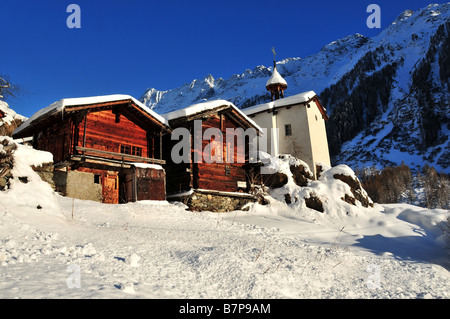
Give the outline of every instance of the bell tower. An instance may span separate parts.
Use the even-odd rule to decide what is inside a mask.
[[[272,48],[273,53],[274,55],[274,59],[273,63],[274,63],[273,71],[271,76],[266,83],[266,88],[270,93],[271,91],[271,100],[273,101],[284,97],[284,90],[287,89],[287,83],[279,73],[277,70],[276,65],[275,57],[276,53],[274,48]]]

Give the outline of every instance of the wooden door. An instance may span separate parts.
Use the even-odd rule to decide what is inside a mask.
[[[165,175],[164,170],[154,169],[145,169],[137,168],[136,171],[137,193],[137,200],[166,200],[165,185]]]
[[[124,189],[123,191],[124,195],[123,194],[124,199],[123,200],[127,203],[136,201],[135,196],[135,177],[134,172],[130,172],[125,174],[122,176],[121,184],[122,182]]]
[[[119,202],[119,197],[118,176],[116,175],[103,174],[102,187],[102,201],[103,203],[112,204],[118,204]]]

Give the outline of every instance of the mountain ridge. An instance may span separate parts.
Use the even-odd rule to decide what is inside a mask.
[[[342,38],[325,45],[315,54],[303,58],[293,57],[277,62],[277,69],[288,83],[288,88],[285,92],[285,97],[312,90],[318,94],[330,114],[327,130],[334,164],[344,163],[356,168],[363,166],[386,166],[399,164],[403,161],[411,166],[434,165],[440,170],[450,174],[450,146],[448,141],[449,123],[449,89],[448,72],[450,61],[448,52],[450,13],[450,3],[430,5],[417,11],[405,10],[388,26],[375,37],[369,38],[357,33]],[[274,68],[260,65],[225,79],[209,74],[202,79],[196,79],[177,88],[161,92],[151,87],[145,91],[140,100],[158,113],[162,114],[200,102],[216,99],[226,99],[243,108],[269,101],[271,96],[264,87]]]

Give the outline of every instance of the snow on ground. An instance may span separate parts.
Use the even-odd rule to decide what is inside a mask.
[[[74,200],[57,196],[61,216],[49,215],[46,211],[22,207],[20,213],[13,207],[0,206],[1,235],[0,262],[0,298],[7,298],[434,298],[449,298],[450,273],[438,264],[446,252],[436,241],[437,235],[426,227],[402,220],[410,218],[416,222],[423,218],[431,220],[416,207],[401,205],[386,206],[386,218],[375,213],[361,220],[344,221],[335,227],[322,225],[302,217],[286,216],[287,207],[265,207],[256,205],[248,212],[239,211],[223,214],[206,212],[196,213],[185,211],[181,204],[144,202],[122,205],[107,205],[88,201]]]
[[[228,298],[265,298],[269,299],[294,298],[450,298],[450,283],[448,242],[440,228],[450,215],[447,210],[428,210],[415,206],[401,204],[391,205],[377,205],[372,209],[360,209],[349,215],[334,213],[333,209],[321,213],[304,207],[290,206],[269,196],[271,205],[250,204],[249,211],[237,211],[226,213],[190,212],[180,203],[145,201],[120,205],[110,205],[62,197],[51,192],[43,182],[30,178],[28,184],[29,192],[17,197],[22,185],[13,183],[11,189],[0,193],[0,298]],[[18,165],[19,175],[24,174],[27,169]],[[18,149],[30,153],[30,149]],[[342,166],[337,171],[346,171]]]

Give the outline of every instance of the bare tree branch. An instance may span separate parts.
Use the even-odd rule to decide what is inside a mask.
[[[10,97],[15,97],[18,92],[19,92],[19,88],[11,83],[8,78],[8,77],[4,75],[0,75],[0,99],[4,99],[7,97],[12,96]]]

